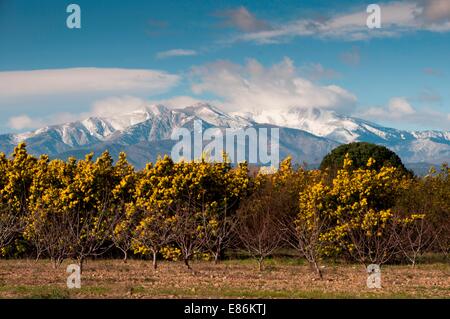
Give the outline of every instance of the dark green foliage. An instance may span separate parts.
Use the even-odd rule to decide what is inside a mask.
[[[355,142],[353,143],[345,144],[338,147],[325,156],[320,165],[320,169],[323,170],[328,168],[332,171],[342,168],[345,155],[348,153],[353,163],[353,169],[366,167],[369,158],[373,158],[376,162],[372,167],[377,170],[384,166],[389,166],[398,167],[403,174],[412,175],[412,173],[406,169],[401,160],[396,153],[383,146],[378,145],[365,142]]]

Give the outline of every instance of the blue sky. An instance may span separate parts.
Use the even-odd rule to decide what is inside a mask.
[[[382,29],[368,29],[365,23],[367,5],[373,1],[296,1],[282,0],[236,1],[201,0],[195,1],[153,1],[79,0],[69,1],[0,0],[0,133],[26,131],[45,125],[79,119],[92,114],[102,114],[102,106],[111,101],[121,109],[139,101],[163,102],[174,107],[201,100],[211,101],[226,111],[251,111],[284,112],[291,107],[320,107],[363,118],[388,126],[407,129],[450,129],[450,0],[380,1]],[[81,29],[68,29],[66,25],[66,8],[72,2],[81,7]]]

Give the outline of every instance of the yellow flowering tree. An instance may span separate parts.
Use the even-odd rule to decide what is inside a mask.
[[[134,207],[134,200],[136,185],[139,179],[140,174],[136,173],[133,166],[128,161],[125,153],[121,152],[113,172],[115,180],[117,183],[112,190],[112,195],[113,199],[111,208],[114,212],[114,219],[112,224],[112,228],[111,238],[114,243],[115,247],[119,249],[123,254],[123,260],[126,264],[129,251],[132,247],[134,233],[134,229],[136,221],[133,214],[129,214],[126,212]]]
[[[407,186],[402,192],[397,202],[395,209],[400,215],[407,218],[412,212],[416,218],[403,225],[399,234],[399,242],[403,253],[406,259],[414,266],[417,258],[421,256],[424,252],[431,251],[437,252],[441,251],[448,256],[450,249],[450,169],[446,163],[439,169],[432,168],[426,176],[410,180]]]
[[[18,232],[20,228],[19,212],[11,209],[13,203],[8,198],[6,195],[5,188],[9,181],[8,178],[10,171],[10,162],[3,153],[0,153],[0,255],[1,257],[9,245],[14,239]]]
[[[216,188],[216,197],[211,201],[207,203],[207,208],[202,215],[201,236],[205,238],[204,243],[205,251],[213,257],[215,264],[217,264],[225,249],[234,243],[235,239],[234,233],[237,222],[236,212],[241,202],[251,191],[252,187],[252,183],[248,173],[248,166],[246,162],[240,163],[233,169],[227,157],[224,155],[222,163],[213,163],[211,173],[215,181],[220,186]]]
[[[161,253],[166,257],[172,259],[181,257],[190,270],[189,261],[193,256],[204,256],[209,253],[217,261],[220,255],[231,241],[235,218],[234,213],[239,203],[239,199],[244,195],[249,185],[248,166],[244,162],[233,169],[224,156],[224,162],[209,162],[204,158],[199,161],[183,162],[175,163],[167,156],[157,160],[155,165],[148,164],[136,186],[135,203],[128,207],[128,220],[135,219],[137,222],[134,231],[133,248],[136,253],[153,255],[153,265],[156,269],[157,254]]]
[[[14,150],[10,160],[7,159],[4,154],[0,155],[0,169],[2,170],[0,180],[1,185],[0,192],[0,245],[1,253],[4,253],[8,245],[15,241],[15,249],[20,249],[25,216],[27,215],[28,199],[30,188],[33,178],[33,173],[37,160],[27,152],[25,143],[20,143]]]
[[[85,159],[77,162],[76,165],[73,179],[66,189],[65,203],[65,207],[69,212],[73,221],[71,230],[76,238],[74,245],[74,255],[81,268],[86,257],[91,256],[98,256],[102,254],[112,247],[111,238],[115,218],[115,214],[113,208],[113,199],[112,192],[119,181],[117,177],[114,173],[113,160],[109,153],[106,150],[102,155],[97,158],[94,163],[92,154],[87,155]]]
[[[24,237],[34,245],[38,259],[43,254],[50,258],[53,263],[54,267],[58,266],[67,258],[73,255],[76,241],[72,228],[74,224],[71,213],[67,208],[66,204],[68,199],[67,194],[67,187],[72,181],[74,170],[74,158],[67,163],[60,160],[49,161],[48,156],[41,156],[36,166],[30,192],[28,207],[29,212],[26,219],[26,226],[24,232]]]
[[[157,160],[155,165],[148,164],[136,184],[135,193],[135,200],[127,206],[127,222],[133,225],[132,230],[133,234],[132,245],[134,252],[144,255],[152,254],[153,264],[153,268],[157,270],[157,254],[170,243],[173,237],[173,229],[174,219],[173,214],[169,208],[173,201],[172,180],[174,176],[174,162],[167,156]]]
[[[406,186],[405,180],[395,167],[382,167],[378,170],[372,168],[374,160],[370,157],[365,168],[351,169],[352,161],[347,155],[344,159],[343,168],[338,171],[330,186],[323,181],[318,182],[300,195],[300,210],[299,221],[305,216],[318,216],[330,226],[320,236],[320,240],[326,243],[322,250],[325,255],[332,255],[344,253],[349,255],[363,263],[374,263],[381,264],[390,260],[396,252],[397,245],[395,231],[401,221],[394,213],[393,208],[400,190]]]

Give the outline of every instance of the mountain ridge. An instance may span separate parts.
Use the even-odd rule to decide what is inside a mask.
[[[127,152],[131,162],[139,168],[144,167],[146,162],[155,160],[158,155],[169,154],[172,147],[176,142],[169,138],[176,128],[191,127],[194,120],[202,120],[205,127],[231,128],[236,129],[253,127],[257,128],[270,126],[280,128],[280,157],[291,155],[296,162],[306,162],[313,165],[319,163],[322,157],[339,144],[360,141],[370,142],[386,146],[397,153],[405,163],[422,163],[439,164],[450,159],[450,131],[408,131],[385,127],[369,121],[342,115],[327,110],[293,108],[284,113],[241,114],[237,113],[229,114],[207,103],[199,103],[176,109],[171,109],[161,104],[147,105],[131,111],[111,116],[91,116],[83,120],[49,126],[25,133],[0,135],[0,152],[11,153],[15,145],[20,142],[26,142],[31,153],[37,155],[44,153],[49,154],[53,159],[73,155],[78,158],[90,150],[96,152],[112,148],[114,154],[121,150]]]

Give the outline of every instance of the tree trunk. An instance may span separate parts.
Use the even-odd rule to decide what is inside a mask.
[[[153,254],[153,259],[152,263],[154,271],[158,270],[157,269],[157,252],[154,251]]]
[[[318,261],[314,261],[313,263],[314,267],[315,270],[321,281],[323,279],[323,275],[321,270],[317,262]]]
[[[259,271],[262,271],[263,269],[263,258],[259,258],[258,261],[258,267]]]
[[[127,251],[125,250],[123,250],[124,255],[123,260],[124,263],[127,263],[127,256],[128,258]]]
[[[80,275],[83,271],[84,258],[83,257],[79,257],[78,259],[78,263],[80,268]]]
[[[184,262],[188,269],[191,270],[192,270],[192,269],[189,263],[189,259],[188,258],[184,258]]]
[[[219,253],[215,253],[214,256],[214,263],[216,266],[219,262]]]

